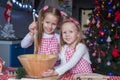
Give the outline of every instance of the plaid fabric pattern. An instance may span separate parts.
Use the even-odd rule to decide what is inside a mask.
[[[60,79],[61,80],[74,80],[73,76],[76,74],[83,73],[91,73],[92,71],[90,64],[91,63],[88,63],[85,59],[81,58],[79,62],[70,70],[63,75],[62,76]],[[65,53],[66,61],[68,62],[74,53],[75,51],[75,49],[67,47]]]
[[[57,39],[55,35],[54,34],[52,38],[44,38],[43,37],[42,42],[41,49],[39,46],[38,50],[38,53],[53,54],[57,54],[59,49],[59,44]]]
[[[84,59],[82,58],[77,64],[76,66],[72,68],[70,72],[73,73],[91,73],[92,71],[90,63],[89,63]]]
[[[67,47],[65,53],[67,63],[72,56],[75,50],[76,49],[72,48]]]
[[[68,72],[65,73],[65,74],[61,76],[59,80],[74,80],[74,75],[76,75]]]
[[[91,73],[92,71],[90,63],[86,62],[88,61],[83,58],[81,58],[79,62],[69,71],[72,73],[77,73],[75,74],[80,73]],[[75,49],[70,49],[69,46],[66,50],[65,54],[67,62],[68,60],[69,62],[70,57],[71,58],[74,53]]]
[[[120,76],[109,76],[111,77],[107,80],[120,80]]]

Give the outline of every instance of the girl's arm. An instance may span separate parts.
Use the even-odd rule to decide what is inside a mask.
[[[21,46],[22,48],[26,48],[32,45],[32,44],[34,40],[34,36],[32,36],[29,32],[23,39],[21,42]]]
[[[55,69],[56,72],[60,75],[64,74],[66,72],[75,66],[78,62],[83,56],[87,50],[86,46],[84,44],[80,44],[76,47],[76,51],[75,52],[69,61],[65,64],[60,67]]]
[[[21,42],[21,46],[22,48],[26,48],[32,45],[32,44],[34,40],[34,35],[36,31],[36,26],[37,28],[36,24],[38,23],[33,21],[29,26],[28,30],[29,28],[29,32],[24,38]]]

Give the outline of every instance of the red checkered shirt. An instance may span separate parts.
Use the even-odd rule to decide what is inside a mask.
[[[55,35],[54,34],[52,38],[44,38],[43,37],[42,42],[41,49],[39,46],[38,50],[38,53],[51,54],[57,54],[59,50],[59,44],[57,39]]]
[[[90,63],[86,60],[83,58],[81,58],[77,64],[70,70],[68,71],[71,73],[77,74],[78,73],[88,73],[92,72]],[[67,47],[65,53],[67,63],[68,62],[70,58],[71,58],[75,51],[75,49]]]

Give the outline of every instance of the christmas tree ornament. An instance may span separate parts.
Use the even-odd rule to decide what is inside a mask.
[[[109,43],[112,41],[110,36],[108,36],[106,42]]]
[[[98,43],[101,44],[105,43],[105,38],[104,37],[100,37],[99,39],[98,37]]]
[[[89,36],[92,36],[92,33],[90,33]]]
[[[102,10],[105,10],[104,5],[102,5],[101,4]],[[104,4],[104,2],[102,3]]]
[[[97,45],[97,43],[98,42],[94,41],[94,45]]]
[[[117,3],[117,7],[119,7],[120,5],[120,3]]]
[[[96,53],[92,53],[92,56],[95,57],[96,55]]]
[[[119,37],[117,32],[114,36],[115,39],[118,39]]]
[[[108,5],[111,5],[113,3],[110,1],[109,0]]]
[[[110,66],[111,64],[111,62],[109,61],[107,61],[107,66]]]
[[[87,40],[86,39],[86,43],[89,43],[91,41]]]
[[[108,13],[108,18],[111,18],[111,13]]]
[[[97,60],[99,64],[100,62],[101,64],[101,58],[99,56]]]
[[[96,23],[96,22],[94,18],[92,20],[93,25],[94,24]]]
[[[12,11],[12,7],[13,7],[11,2],[12,1],[8,0],[6,5],[5,8],[4,15],[5,19],[9,24],[11,21],[11,17],[12,17],[11,13]]]
[[[92,53],[92,56],[96,56],[97,52],[97,50],[94,50],[94,53]]]
[[[100,26],[100,21],[98,20],[96,25],[98,29]]]
[[[14,39],[16,38],[15,33],[14,35],[15,31],[14,29],[13,31],[13,24],[11,23],[12,11],[12,7],[13,7],[11,2],[12,1],[8,0],[5,7],[4,15],[6,22],[5,26],[1,29],[1,34],[0,34],[2,38],[7,40]]]
[[[99,30],[99,36],[103,37],[105,34],[103,30]]]
[[[104,33],[108,33],[108,29],[107,28],[103,28]]]
[[[109,76],[113,76],[113,72],[109,72],[108,74]]]
[[[88,31],[90,33],[93,31],[89,28]]]
[[[113,28],[112,30],[111,28],[111,32],[114,32]]]
[[[116,11],[115,14],[114,22],[115,21],[116,21],[120,23],[120,11]]]
[[[96,35],[94,38],[97,39]]]
[[[119,57],[120,55],[116,46],[115,46],[112,52],[112,56],[115,58]]]
[[[115,27],[115,24],[111,23],[113,24],[110,26]]]
[[[113,7],[114,11],[116,8],[115,4]]]
[[[95,45],[93,43],[89,43],[89,46],[93,47]]]

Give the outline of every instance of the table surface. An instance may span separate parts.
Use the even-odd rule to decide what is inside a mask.
[[[26,78],[18,79],[12,78],[8,78],[8,80],[58,80],[56,79],[47,78],[39,79],[34,79]],[[111,77],[107,80],[120,80],[120,76],[109,76]]]
[[[8,80],[57,80],[58,78],[58,76],[53,76],[55,77],[50,77],[38,79],[28,78],[17,79],[13,78],[8,78]]]
[[[15,76],[13,75],[11,76],[10,74],[8,74],[8,72],[5,71],[2,75],[0,75],[0,80],[57,80],[58,79],[58,76],[48,77],[47,78],[41,78],[41,79],[33,79],[33,78],[22,78],[22,79],[15,79]],[[120,76],[107,76],[108,77],[110,78],[108,80],[120,80]],[[16,68],[8,68],[9,70],[15,70]],[[106,76],[106,75],[105,75]]]

